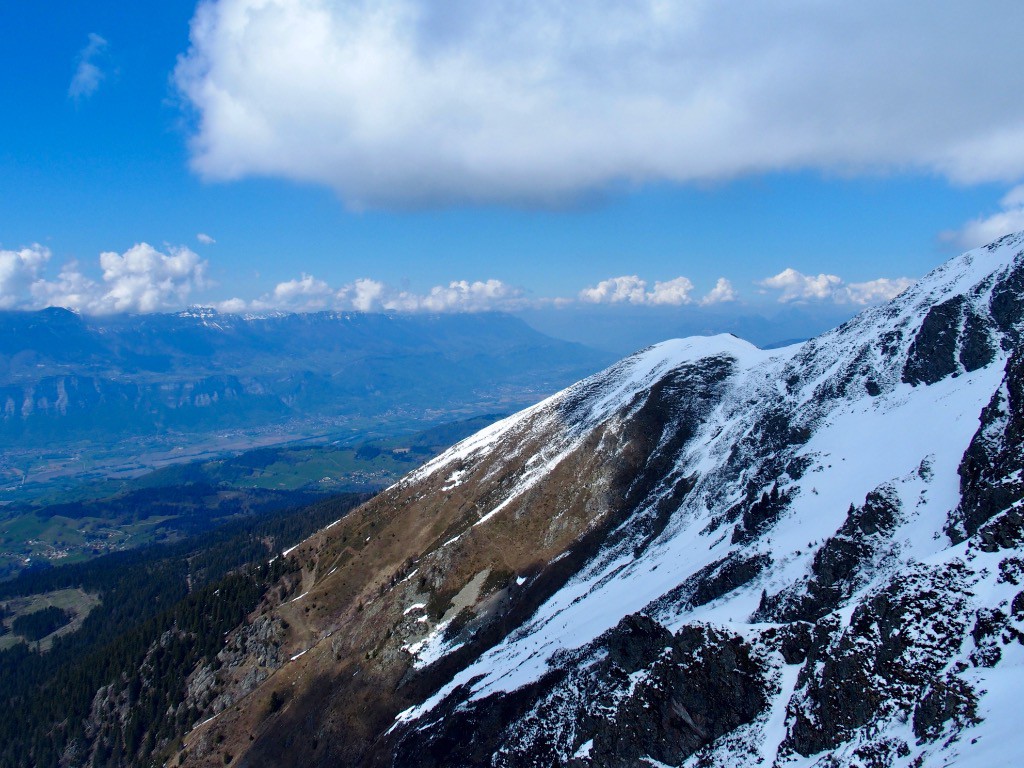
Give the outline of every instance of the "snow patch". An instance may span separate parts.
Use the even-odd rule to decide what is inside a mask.
[[[582,744],[573,755],[573,759],[589,759],[593,746],[593,739],[590,739]]]

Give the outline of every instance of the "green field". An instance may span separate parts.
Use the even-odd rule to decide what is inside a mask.
[[[328,495],[349,492],[371,492],[386,487],[453,444],[495,421],[500,416],[486,415],[444,424],[411,434],[349,444],[339,441],[325,445],[304,444],[253,449],[235,456],[174,464],[131,479],[108,478],[71,487],[53,487],[32,501],[0,506],[0,581],[30,568],[79,562],[101,555],[149,544],[173,542],[261,510],[306,504]]]
[[[174,519],[171,515],[157,515],[133,522],[119,521],[111,518],[95,517],[72,518],[59,515],[49,516],[42,512],[22,512],[0,522],[0,579],[20,571],[34,563],[43,562],[53,565],[78,562],[99,555],[122,550],[143,544],[180,539],[173,527],[165,525]]]
[[[81,589],[73,588],[0,601],[0,607],[6,616],[0,622],[8,631],[0,636],[0,652],[26,640],[10,631],[12,623],[18,617],[51,607],[63,609],[74,615],[72,621],[38,642],[39,651],[48,651],[55,638],[72,633],[81,627],[82,623],[88,614],[101,603],[98,595],[88,593]]]

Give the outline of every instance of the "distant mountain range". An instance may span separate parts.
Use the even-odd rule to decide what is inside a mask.
[[[499,313],[425,315],[324,312],[243,317],[198,308],[174,314],[85,317],[63,309],[52,308],[36,312],[0,312],[0,439],[7,449],[0,459],[0,477],[9,485],[32,479],[98,473],[114,468],[135,472],[211,450],[238,449],[318,435],[364,437],[409,430],[480,413],[515,410],[606,364],[603,354],[540,334],[518,319]],[[41,448],[49,458],[40,463]]]

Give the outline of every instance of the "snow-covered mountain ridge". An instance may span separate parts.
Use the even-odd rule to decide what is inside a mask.
[[[896,298],[805,344],[765,352],[729,336],[668,341],[645,351],[467,439],[291,554],[306,563],[303,615],[289,603],[269,603],[266,614],[303,627],[304,654],[269,679],[262,695],[287,683],[294,698],[281,713],[261,721],[246,761],[271,765],[297,729],[316,742],[304,760],[373,765],[546,765],[831,766],[1010,765],[1021,746],[1012,698],[1024,683],[1023,515],[1024,232],[953,259]],[[224,713],[220,727],[234,732],[257,717]],[[217,757],[211,748],[194,752],[192,760]],[[258,711],[259,694],[241,710]]]

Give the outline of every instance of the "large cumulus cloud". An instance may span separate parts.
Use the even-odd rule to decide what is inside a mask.
[[[433,287],[425,293],[397,289],[373,278],[359,278],[335,290],[324,281],[306,273],[299,278],[278,283],[270,293],[250,302],[236,297],[218,304],[218,308],[225,312],[259,311],[273,309],[290,311],[351,310],[366,312],[472,312],[520,309],[528,303],[521,290],[496,279],[471,281],[457,280]]]
[[[35,309],[48,306],[61,306],[92,314],[127,312],[145,313],[175,309],[185,304],[194,291],[211,285],[206,277],[207,263],[186,247],[169,247],[163,252],[146,243],[138,243],[122,253],[112,251],[100,253],[101,280],[97,281],[86,275],[74,261],[64,264],[55,279],[51,279],[44,270],[52,258],[49,249],[37,245],[17,250],[0,250],[0,309]]]
[[[757,282],[767,292],[776,291],[779,303],[823,301],[831,301],[840,304],[870,305],[884,302],[893,298],[916,282],[914,279],[906,277],[894,278],[878,278],[864,282],[848,283],[838,276],[831,274],[806,275],[790,267],[777,274]]]
[[[908,169],[944,175],[959,182],[1014,181],[1024,176],[1024,100],[1013,98],[1024,57],[1018,38],[1024,23],[1024,4],[999,0],[983,3],[884,2],[828,3],[811,0],[713,2],[709,0],[276,0],[204,0],[193,17],[190,47],[176,66],[176,83],[197,116],[191,147],[193,167],[207,179],[230,179],[261,174],[330,185],[353,207],[481,202],[552,203],[621,182],[715,180],[753,173],[806,169],[857,173]]]

